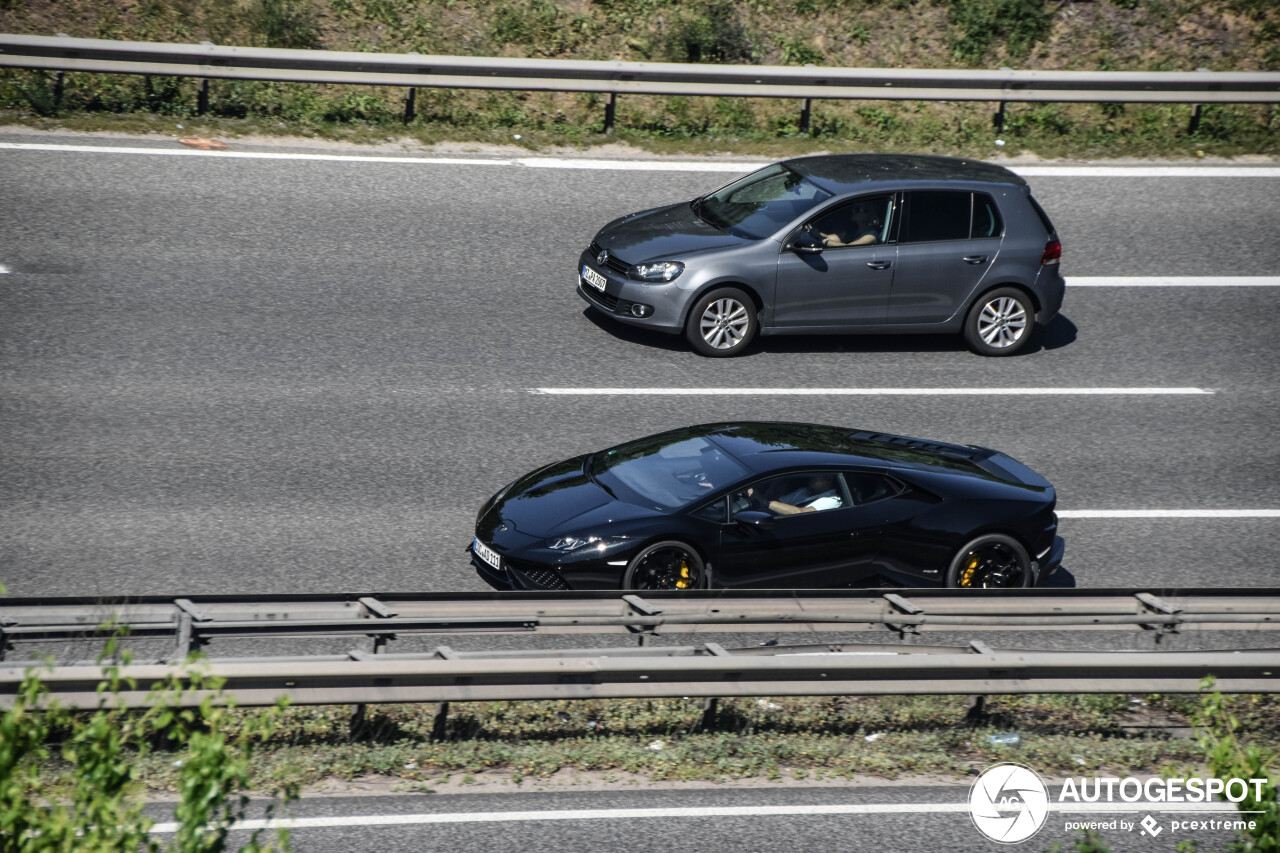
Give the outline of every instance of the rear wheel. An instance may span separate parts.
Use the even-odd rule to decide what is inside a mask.
[[[976,353],[989,356],[1005,356],[1014,354],[1027,344],[1035,323],[1035,311],[1030,297],[1023,291],[1014,287],[1003,287],[985,294],[973,304],[965,321],[964,334],[966,341]]]
[[[682,590],[702,588],[705,576],[703,562],[691,546],[679,541],[662,541],[644,548],[629,564],[623,577],[623,588],[634,590]]]
[[[753,301],[745,292],[736,288],[721,288],[707,293],[696,301],[689,315],[685,332],[686,337],[694,349],[704,355],[714,357],[734,356],[742,352],[754,337],[758,329],[758,320]]]
[[[989,534],[972,540],[958,552],[952,562],[947,578],[947,585],[951,587],[968,588],[1013,588],[1030,587],[1032,580],[1029,557],[1025,548],[1012,537],[1002,534]]]

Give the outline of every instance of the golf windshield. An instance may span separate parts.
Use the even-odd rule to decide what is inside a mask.
[[[696,201],[694,210],[706,222],[740,237],[758,240],[770,235],[830,197],[830,193],[783,165],[773,164]]]

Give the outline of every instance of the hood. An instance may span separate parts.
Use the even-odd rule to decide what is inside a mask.
[[[707,224],[695,214],[689,202],[682,203],[632,214],[609,223],[597,235],[595,241],[601,248],[608,249],[629,265],[663,259],[674,259],[705,250],[746,245],[753,242],[733,235]]]
[[[484,514],[478,527],[479,533],[494,533],[501,524],[525,537],[544,538],[581,530],[612,521],[653,515],[651,510],[618,500],[583,473],[586,456],[580,456],[530,473],[513,484],[505,496]]]

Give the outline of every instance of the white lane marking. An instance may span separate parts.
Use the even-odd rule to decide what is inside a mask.
[[[575,396],[858,396],[1094,396],[1121,395],[1212,395],[1214,390],[1192,387],[1096,387],[922,388],[728,388],[608,388],[539,387],[528,389],[528,393],[540,395]]]
[[[519,165],[534,168],[580,169],[591,170],[680,171],[689,172],[749,172],[768,164],[769,161],[752,162],[692,161],[605,160],[601,159],[539,158],[520,158],[512,161]]]
[[[7,266],[3,264],[0,264],[0,274],[7,274],[11,273],[11,269]]]
[[[1280,287],[1280,276],[1142,276],[1128,277],[1120,276],[1076,277],[1064,277],[1068,287]]]
[[[1173,177],[1280,177],[1280,167],[1266,166],[1251,167],[1247,166],[1061,166],[1045,165],[1041,166],[1006,166],[1012,171],[1024,177]]]
[[[323,161],[440,165],[514,165],[514,161],[505,159],[483,159],[477,158],[338,155],[277,152],[209,151],[192,149],[74,145],[61,145],[26,143],[0,143],[0,149],[42,151],[57,151],[81,153],[136,154],[147,155],[279,160]]]
[[[1181,519],[1185,518],[1202,519],[1233,518],[1280,518],[1280,509],[1145,509],[1143,510],[1058,510],[1057,515],[1061,518],[1086,519],[1098,518],[1133,519],[1149,518],[1154,519]]]
[[[883,803],[878,804],[694,807],[525,811],[309,817],[248,820],[237,822],[233,828],[242,830],[318,828],[504,822],[533,822],[575,820],[618,820],[622,819],[854,815],[941,813],[967,813],[971,807],[966,803]],[[1049,810],[1062,813],[1135,813],[1140,812],[1245,813],[1221,803],[1136,802],[1132,803],[1049,803]],[[174,833],[179,828],[177,822],[165,822],[152,825],[151,833]]]
[[[142,147],[0,142],[0,149],[40,151],[257,159],[296,160],[445,165],[521,166],[535,168],[712,172],[740,172],[755,169],[773,161],[646,160],[540,157],[490,158],[315,154],[280,152],[214,151]],[[1061,177],[1231,177],[1258,178],[1280,177],[1280,167],[1264,166],[1015,166],[1007,167],[1022,176]]]

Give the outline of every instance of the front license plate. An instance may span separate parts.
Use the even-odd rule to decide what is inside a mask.
[[[473,550],[476,555],[496,570],[501,570],[501,559],[499,554],[476,538],[473,543]]]
[[[606,278],[590,268],[584,265],[582,268],[582,277],[587,283],[603,292],[607,282]]]

